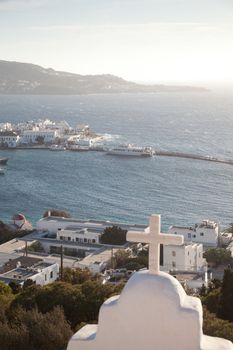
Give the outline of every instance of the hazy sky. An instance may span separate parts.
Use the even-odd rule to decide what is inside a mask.
[[[29,62],[57,69],[84,74],[110,73],[135,81],[182,82],[195,82],[216,81],[233,83],[233,0],[0,0],[0,59]]]

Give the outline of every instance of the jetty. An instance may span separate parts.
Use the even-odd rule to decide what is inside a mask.
[[[164,151],[158,150],[154,150],[153,153],[156,156],[161,156],[174,157],[191,159],[196,160],[209,161],[219,163],[228,164],[233,165],[233,160],[229,159],[223,159],[210,156],[206,156],[202,155],[192,154],[180,152]]]

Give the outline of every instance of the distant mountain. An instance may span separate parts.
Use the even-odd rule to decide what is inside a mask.
[[[185,86],[148,85],[138,84],[130,82],[116,76],[108,74],[98,75],[82,75],[58,71],[56,71],[50,68],[46,69],[40,66],[32,64],[6,61],[0,60],[0,94],[20,94],[25,95],[29,94],[62,95],[90,94],[103,93],[143,93],[166,92],[199,92],[206,91],[206,89],[197,87]]]

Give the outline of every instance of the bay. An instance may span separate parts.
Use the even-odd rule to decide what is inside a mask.
[[[167,157],[156,157],[149,159],[128,158],[108,156],[101,152],[80,153],[76,152],[59,152],[27,150],[0,151],[0,157],[10,157],[6,175],[0,177],[0,219],[8,223],[15,212],[22,212],[34,223],[39,219],[44,211],[49,208],[60,208],[68,211],[77,218],[113,220],[119,222],[147,223],[149,215],[153,213],[161,213],[164,230],[171,224],[182,225],[190,225],[207,218],[219,221],[224,226],[233,221],[232,207],[233,201],[233,165]],[[114,141],[134,143],[138,145],[148,145],[164,150],[184,152],[233,159],[233,94],[229,92],[209,92],[203,93],[122,94],[112,95],[63,96],[0,96],[0,122],[16,122],[48,117],[53,120],[66,120],[73,126],[82,123],[89,124],[91,129],[99,133],[112,135]]]

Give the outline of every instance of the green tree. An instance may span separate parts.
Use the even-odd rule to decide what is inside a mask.
[[[122,267],[128,263],[129,263],[131,254],[130,253],[129,251],[123,249],[119,249],[114,255],[114,261],[116,268]]]
[[[35,285],[29,287],[21,293],[16,295],[14,300],[11,304],[9,314],[13,314],[18,307],[21,307],[27,310],[32,310],[38,307],[38,311],[44,313],[52,311],[54,307],[61,306],[64,310],[65,317],[70,323],[73,329],[81,322],[88,322],[97,321],[99,308],[106,299],[111,296],[119,293],[121,286],[103,285],[101,280],[88,280],[81,284],[72,284],[64,282],[56,282],[42,287]]]
[[[15,281],[11,281],[9,284],[9,286],[11,289],[13,293],[14,294],[18,294],[22,289],[21,285],[17,282]]]
[[[68,268],[68,267],[63,269],[63,281],[66,282],[73,284],[82,284],[87,281],[90,280],[98,280],[100,279],[100,275],[94,275],[87,269],[83,270],[78,268]]]
[[[206,306],[209,311],[213,313],[217,313],[219,309],[219,304],[221,296],[221,291],[219,287],[218,289],[214,289],[212,290],[203,298],[202,299],[203,304]]]
[[[233,260],[231,256],[231,252],[230,251],[223,248],[210,248],[212,249],[208,249],[203,255],[205,259],[206,257],[207,262],[216,266],[223,265],[229,265],[227,264],[233,265]]]
[[[203,310],[204,311],[203,324],[203,330],[204,334],[211,336],[217,337],[221,337],[229,340],[233,342],[233,323],[217,318],[215,314],[214,313],[210,313],[205,307]]]
[[[2,282],[0,282],[0,309],[4,314],[5,310],[7,310],[11,303],[14,299],[14,296],[12,290],[9,286]]]
[[[100,240],[102,244],[120,245],[124,245],[126,242],[126,237],[127,231],[120,228],[121,227],[115,226],[111,226],[113,227],[106,227],[102,235]]]
[[[224,271],[224,275],[221,290],[220,300],[218,314],[217,314],[220,318],[233,322],[233,272],[231,269],[227,269]]]
[[[15,313],[10,322],[4,322],[0,323],[0,338],[1,350],[23,350],[27,349],[34,350],[65,350],[68,341],[72,334],[70,327],[65,318],[61,308],[58,307],[48,313],[42,314],[36,309],[27,311],[20,308],[15,311]]]
[[[37,242],[34,242],[30,245],[28,247],[28,251],[39,252],[44,252],[44,249],[42,245],[39,241],[35,241]]]

